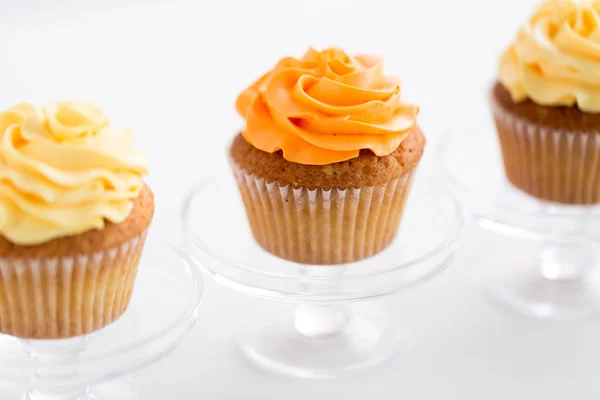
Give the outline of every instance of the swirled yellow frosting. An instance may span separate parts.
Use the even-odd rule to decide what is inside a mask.
[[[271,153],[282,150],[284,158],[289,161],[309,165],[323,165],[351,159],[357,157],[361,149],[368,149],[378,156],[391,154],[413,130],[419,110],[417,106],[402,102],[399,79],[383,75],[383,58],[365,55],[350,56],[340,49],[332,48],[320,51],[310,48],[301,59],[289,57],[281,59],[274,68],[241,93],[237,100],[236,107],[240,115],[246,119],[246,127],[243,133],[244,138],[256,148]]]
[[[0,114],[0,234],[14,243],[21,245],[35,245],[55,238],[79,234],[90,230],[103,228],[106,221],[118,223],[126,219],[133,206],[134,201],[144,184],[142,177],[148,170],[148,161],[146,155],[131,148],[132,134],[130,130],[118,131],[111,129],[109,121],[102,111],[92,103],[81,101],[58,101],[40,108],[28,103],[21,103]]]
[[[571,0],[550,0],[540,5],[528,22],[519,30],[516,40],[501,57],[499,72],[499,80],[507,89],[516,103],[529,99],[543,106],[578,106],[581,111],[592,113],[600,113],[600,0],[578,2]]]

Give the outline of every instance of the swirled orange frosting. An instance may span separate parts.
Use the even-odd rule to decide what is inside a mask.
[[[401,102],[400,82],[398,78],[383,76],[383,58],[365,55],[349,56],[342,50],[334,48],[318,51],[311,47],[301,59],[289,57],[280,60],[273,68],[240,94],[236,103],[237,112],[247,120],[243,134],[244,138],[256,148],[271,153],[282,150],[285,160],[308,165],[323,165],[343,161],[357,157],[361,149],[370,149],[377,157],[391,154],[413,130],[419,110],[418,106]]]

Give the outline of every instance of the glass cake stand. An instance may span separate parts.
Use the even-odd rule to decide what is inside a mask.
[[[118,321],[99,331],[84,337],[62,340],[21,340],[7,336],[0,336],[0,400],[139,400],[135,386],[125,375],[148,366],[162,358],[174,350],[195,324],[202,291],[201,271],[180,250],[161,240],[149,237],[145,247],[132,299],[128,310]]]
[[[585,317],[598,311],[600,287],[598,257],[594,249],[600,239],[600,206],[569,206],[539,200],[524,193],[512,186],[505,177],[500,147],[492,118],[484,118],[472,124],[454,129],[441,141],[438,154],[441,170],[451,188],[481,227],[506,236],[530,241],[532,246],[540,246],[535,260],[515,262],[514,258],[500,250],[492,256],[506,260],[493,262],[503,266],[491,272],[486,285],[489,293],[496,299],[520,313],[541,318],[570,319]]]
[[[453,261],[463,222],[461,207],[436,181],[425,176],[416,177],[398,239],[379,255],[360,262],[334,266],[308,266],[280,259],[262,250],[253,239],[233,174],[224,172],[200,183],[189,195],[183,213],[185,236],[193,254],[218,282],[235,290],[259,297],[291,302],[293,309],[283,314],[267,310],[255,310],[249,318],[251,324],[238,331],[240,349],[251,362],[267,370],[296,377],[313,378],[335,377],[380,363],[394,355],[401,341],[401,334],[396,325],[396,316],[385,312],[379,307],[361,303],[360,313],[352,303],[370,300],[413,288],[435,277]]]

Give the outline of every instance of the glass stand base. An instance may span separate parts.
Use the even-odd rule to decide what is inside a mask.
[[[5,400],[142,400],[137,390],[130,379],[124,378],[97,385],[83,389],[77,394],[70,395],[62,393],[60,395],[42,394],[34,392],[23,394],[26,390],[22,387],[15,385],[0,386],[0,399]]]
[[[570,279],[550,279],[542,274],[537,263],[529,266],[515,265],[507,265],[503,267],[502,276],[495,276],[490,279],[487,286],[488,292],[496,299],[518,313],[539,318],[552,319],[578,319],[588,317],[600,311],[600,302],[598,296],[599,285],[598,278],[592,272]]]
[[[141,400],[141,397],[138,393],[137,389],[129,379],[120,379],[122,380],[113,381],[103,384],[93,386],[90,390],[90,400]]]
[[[300,307],[293,318],[284,316],[274,319],[258,316],[252,319],[252,323],[248,330],[243,330],[238,339],[241,351],[252,363],[263,369],[280,374],[301,378],[334,378],[384,362],[394,356],[399,347],[401,337],[392,319],[387,316],[374,313],[347,314],[347,318],[334,317],[331,323],[324,323],[323,318],[312,323],[303,318]],[[335,320],[339,321],[339,327],[335,326]]]

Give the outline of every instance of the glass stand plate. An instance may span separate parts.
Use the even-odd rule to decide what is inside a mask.
[[[372,258],[351,264],[331,266],[302,265],[275,257],[260,248],[253,239],[232,173],[224,173],[205,180],[193,190],[187,200],[183,215],[186,232],[185,236],[193,254],[218,282],[236,290],[258,297],[295,302],[295,309],[283,315],[263,314],[258,310],[250,316],[251,324],[240,330],[239,343],[241,351],[254,363],[271,371],[298,377],[313,378],[325,378],[338,376],[377,364],[393,356],[400,342],[394,316],[384,313],[376,308],[355,310],[351,303],[374,299],[413,288],[433,278],[452,262],[456,251],[458,238],[463,225],[461,206],[432,178],[418,175],[409,196],[404,218],[398,237],[387,249]]]

